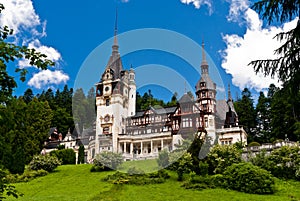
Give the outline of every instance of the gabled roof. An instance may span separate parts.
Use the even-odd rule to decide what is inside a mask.
[[[194,102],[190,96],[186,93],[179,99],[178,103],[180,104],[183,103],[193,103]]]

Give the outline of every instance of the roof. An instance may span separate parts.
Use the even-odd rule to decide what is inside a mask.
[[[186,93],[179,99],[179,102],[178,100],[179,104],[184,103],[193,103],[194,102],[192,98]]]
[[[228,110],[228,106],[226,100],[217,100],[216,103],[216,113],[215,117],[216,116],[215,120],[216,128],[219,129],[217,128],[222,128],[222,127],[224,124],[224,122],[226,118],[226,113]]]
[[[155,108],[151,106],[150,106],[148,110],[145,110],[137,112],[136,113],[135,115],[130,117],[131,118],[135,118],[144,116],[145,112],[149,110],[152,110],[154,113],[159,115],[164,114],[174,113],[177,108],[178,107],[168,107],[162,108],[164,107],[160,108]]]
[[[200,83],[204,82],[205,84],[206,82],[206,87],[204,88],[212,90],[216,90],[216,85],[211,79],[208,74],[204,73],[201,77],[199,81],[197,82],[196,87],[196,91],[200,90]]]

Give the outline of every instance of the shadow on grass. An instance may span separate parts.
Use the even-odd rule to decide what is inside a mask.
[[[113,185],[110,190],[101,192],[97,195],[88,201],[119,201],[123,193],[126,188],[126,186],[124,185]]]

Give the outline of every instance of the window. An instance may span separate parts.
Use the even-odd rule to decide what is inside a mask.
[[[103,130],[104,135],[105,134],[109,134],[109,127],[104,127]]]
[[[110,104],[110,99],[106,99],[106,106],[109,106]]]
[[[202,97],[205,98],[206,96],[206,92],[202,92]]]
[[[206,116],[204,120],[205,122],[205,128],[209,127],[208,126],[208,118]]]
[[[209,97],[212,98],[213,98],[213,96],[212,92],[209,92]]]

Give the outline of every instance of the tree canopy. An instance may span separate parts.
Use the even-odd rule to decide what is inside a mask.
[[[273,51],[278,57],[275,59],[255,60],[250,63],[254,68],[256,72],[262,72],[266,75],[274,76],[276,73],[279,77],[279,79],[285,83],[290,82],[293,87],[293,91],[298,91],[300,87],[299,85],[300,75],[300,0],[263,0],[256,2],[252,7],[261,14],[263,18],[270,24],[275,21],[282,23],[289,21],[298,16],[298,21],[296,27],[290,31],[278,33],[275,37],[278,40],[284,43],[277,49]]]

